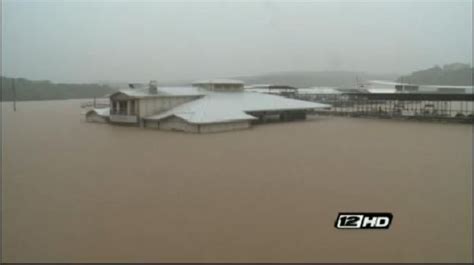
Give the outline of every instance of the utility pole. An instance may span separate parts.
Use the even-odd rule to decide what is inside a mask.
[[[12,83],[13,97],[13,109],[16,113],[16,94],[15,79],[12,79]]]

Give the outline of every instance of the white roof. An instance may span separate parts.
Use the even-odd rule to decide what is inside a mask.
[[[411,84],[404,83],[400,83],[391,81],[369,80],[364,86],[364,90],[369,93],[397,93],[397,91],[396,86],[401,85],[406,86]]]
[[[204,95],[204,91],[201,88],[189,86],[184,86],[180,87],[158,87],[156,94],[149,93],[149,87],[143,88],[127,89],[123,89],[115,93],[122,93],[128,96],[137,98],[150,97],[155,97],[178,96],[195,96]]]
[[[464,89],[465,93],[470,93],[474,92],[473,86],[468,86],[446,85],[421,85],[405,83],[400,83],[388,81],[372,80],[365,85],[366,90],[370,93],[395,93],[398,91],[394,88],[398,85],[407,86],[417,86],[419,91],[426,92],[431,92],[435,93],[439,92],[439,89]]]
[[[469,86],[449,85],[421,85],[417,84],[403,83],[388,81],[375,80],[371,80],[367,82],[368,84],[377,85],[377,84],[382,85],[394,85],[392,86],[399,85],[404,85],[408,86],[410,85],[423,87],[430,88],[459,88],[472,89],[473,87],[474,86]]]
[[[239,80],[227,79],[210,79],[208,80],[198,80],[194,82],[193,81],[193,85],[198,84],[237,84],[242,85],[245,83]]]
[[[256,118],[245,112],[262,111],[295,110],[326,108],[331,106],[330,105],[292,99],[272,95],[248,92],[211,92],[201,98],[178,106],[172,109],[160,114],[147,117],[148,120],[160,120],[172,116],[180,117],[190,123],[201,124],[209,123],[226,122],[240,120],[251,120]]]
[[[397,90],[394,88],[370,88],[366,89],[368,93],[397,93]]]
[[[337,90],[337,89],[330,87],[312,87],[310,88],[299,88],[298,91],[299,94],[341,94],[342,92]]]
[[[368,84],[372,84],[385,85],[394,85],[392,86],[399,85],[412,85],[414,84],[404,83],[396,82],[392,81],[376,80],[371,80],[367,81]]]
[[[473,86],[463,86],[451,85],[453,86],[449,85],[423,85],[420,87],[433,88],[449,88],[466,89],[473,89]]]

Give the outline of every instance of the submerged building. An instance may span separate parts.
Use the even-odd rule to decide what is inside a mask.
[[[245,90],[251,92],[256,92],[268,94],[279,95],[287,97],[292,97],[298,93],[298,89],[294,87],[286,85],[264,84],[256,84],[254,85],[250,85],[245,87]]]
[[[472,86],[441,85],[422,85],[406,83],[402,83],[389,81],[370,80],[361,86],[365,91],[363,92],[370,93],[429,93],[441,93],[464,94],[472,94],[474,91]]]
[[[286,98],[279,96],[245,91],[243,82],[235,80],[205,80],[194,82],[192,86],[180,87],[158,87],[156,82],[151,81],[148,87],[123,89],[109,96],[110,107],[103,109],[92,109],[86,113],[86,120],[93,122],[105,122],[168,130],[174,130],[197,133],[217,132],[248,128],[255,122],[278,119],[282,121],[301,120],[306,118],[307,113],[317,110],[330,108],[330,105]]]

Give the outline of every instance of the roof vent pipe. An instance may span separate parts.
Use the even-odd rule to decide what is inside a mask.
[[[149,84],[149,93],[152,94],[157,94],[157,81],[155,80],[151,80]]]

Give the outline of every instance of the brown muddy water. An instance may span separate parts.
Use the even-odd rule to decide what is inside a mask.
[[[11,112],[11,103],[3,103],[3,115],[2,246],[4,262],[291,262],[471,262],[471,231],[472,184],[471,167],[472,129],[470,125],[323,117],[304,122],[282,123],[256,126],[249,130],[215,134],[197,135],[101,124],[85,123],[80,115],[79,101],[20,102],[16,113]],[[393,212],[394,218],[390,230],[336,230],[333,224],[339,211],[370,211]]]

